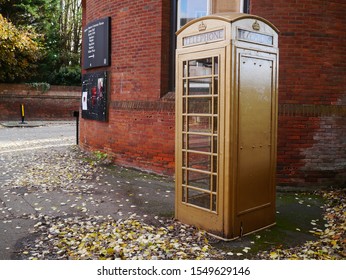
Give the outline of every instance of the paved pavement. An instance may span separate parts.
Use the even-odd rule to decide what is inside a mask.
[[[86,154],[82,153],[75,144],[75,128],[74,123],[48,123],[43,126],[32,128],[12,128],[0,126],[0,259],[22,259],[20,252],[24,245],[35,237],[33,230],[43,215],[54,217],[93,216],[111,217],[117,220],[127,218],[134,215],[136,219],[152,224],[159,224],[161,219],[171,219],[174,215],[174,183],[172,178],[161,177],[112,165],[96,166],[94,161]],[[214,245],[225,250],[241,250],[246,246],[253,247],[254,242],[261,238],[261,243],[256,246],[257,250],[263,250],[276,244],[295,245],[314,238],[309,232],[311,228],[311,221],[322,224],[321,211],[322,200],[314,195],[290,193],[278,193],[277,200],[277,227],[231,242],[218,242]]]
[[[25,242],[35,237],[31,233],[42,215],[53,217],[68,217],[81,215],[111,217],[117,220],[127,218],[135,214],[137,219],[152,223],[159,222],[159,218],[173,218],[174,191],[173,180],[115,166],[107,168],[95,168],[92,161],[87,154],[80,154],[79,148],[75,147],[75,132],[74,124],[49,123],[44,126],[33,128],[12,128],[4,127],[0,128],[0,255],[0,259],[21,259],[19,253]],[[94,175],[93,172],[101,172]],[[83,176],[82,180],[78,176]]]
[[[76,143],[76,130],[74,122],[66,122],[62,121],[60,122],[29,122],[24,125],[18,122],[6,122],[0,123],[0,154],[17,152],[22,151],[26,151],[38,149],[55,147],[70,146]]]

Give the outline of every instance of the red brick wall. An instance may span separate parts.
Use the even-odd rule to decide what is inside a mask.
[[[168,100],[164,97],[168,91],[169,50],[170,8],[170,1],[147,0],[143,1],[121,1],[84,1],[84,24],[99,18],[111,16],[111,42],[112,50],[110,67],[101,68],[110,72],[109,121],[105,123],[81,119],[80,134],[81,146],[89,150],[102,150],[113,156],[116,163],[159,173],[172,175],[174,171],[174,147],[175,143],[174,126],[174,100]],[[101,69],[91,69],[87,72],[98,71]]]
[[[132,167],[161,174],[172,175],[174,170],[174,147],[175,143],[174,134],[174,115],[173,110],[164,110],[159,108],[159,104],[151,109],[146,106],[153,102],[144,105],[133,102],[128,102],[127,105],[136,109],[120,108],[119,105],[124,103],[113,104],[110,111],[109,122],[104,123],[93,121],[83,121],[81,128],[84,133],[80,139],[82,147],[92,150],[101,150],[112,156],[115,162],[124,166]]]
[[[305,1],[282,0],[276,1],[262,0],[260,1],[251,1],[251,13],[261,16],[271,21],[281,31],[279,36],[280,58],[279,89],[279,102],[280,106],[279,117],[278,144],[278,161],[277,180],[279,184],[313,186],[321,185],[346,184],[346,32],[344,26],[346,26],[346,1],[327,1],[323,0]]]
[[[30,85],[16,84],[0,84],[0,120],[3,121],[21,120],[20,109],[20,105],[24,103],[25,113],[25,120],[58,120],[73,119],[73,111],[78,111],[80,106],[81,87],[51,86],[47,92],[40,89],[36,89]]]
[[[162,1],[169,4],[169,0],[163,1],[154,0],[130,1],[120,1],[107,0],[103,1],[87,1],[85,19],[86,23],[101,18],[111,16],[111,44],[112,54],[111,67],[107,68],[111,71],[111,98],[115,100],[157,100],[167,88],[168,81],[165,74],[168,66],[167,62],[169,58],[166,54],[163,54],[169,45],[169,32],[167,32],[169,27],[169,17],[166,16],[169,12],[169,6],[162,7]],[[165,20],[162,19],[164,14]],[[167,34],[163,35],[162,31]]]
[[[280,29],[279,123],[278,144],[277,181],[279,185],[299,186],[311,186],[336,184],[343,185],[346,181],[346,123],[346,94],[345,90],[346,64],[345,1],[327,1],[260,0],[251,2],[251,13],[265,17]],[[104,150],[114,155],[116,163],[167,174],[174,174],[174,99],[168,100],[163,98],[168,91],[169,31],[170,1],[147,0],[139,1],[99,1],[87,0],[84,4],[84,24],[96,19],[108,16],[112,16],[112,66],[103,69],[110,71],[111,76],[110,89],[109,122],[104,123],[81,119],[81,146],[91,150]]]

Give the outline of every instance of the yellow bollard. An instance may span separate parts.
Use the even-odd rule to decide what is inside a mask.
[[[25,117],[25,113],[24,104],[21,104],[20,107],[21,114],[21,118],[22,122],[20,123],[24,124],[25,122],[24,121]]]

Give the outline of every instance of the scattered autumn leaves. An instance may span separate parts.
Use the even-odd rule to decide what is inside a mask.
[[[288,259],[292,260],[307,259],[329,260],[346,259],[346,192],[345,188],[340,190],[326,191],[321,193],[326,200],[324,219],[325,220],[324,229],[320,229],[315,226],[310,232],[319,237],[317,241],[309,241],[300,246],[286,249],[281,246],[270,251],[262,252],[258,254],[258,258],[265,259]],[[316,225],[313,220],[310,224]]]
[[[134,212],[132,216],[122,219],[116,219],[112,216],[96,216],[89,213],[86,203],[82,205],[85,210],[78,214],[73,214],[69,212],[41,212],[42,205],[35,209],[35,213],[25,215],[30,219],[35,221],[35,226],[30,230],[31,235],[24,242],[20,254],[22,259],[102,259],[202,259],[252,258],[259,259],[346,259],[345,234],[346,222],[346,190],[335,190],[322,192],[326,202],[323,228],[317,228],[317,221],[311,221],[312,230],[309,232],[319,237],[317,241],[309,241],[302,245],[292,248],[286,248],[281,245],[269,250],[256,254],[251,246],[230,251],[226,247],[222,250],[213,247],[207,234],[193,227],[171,220],[162,220],[156,219],[155,226],[138,219]],[[1,188],[7,189],[9,194],[17,190],[25,189],[24,197],[36,192],[38,198],[49,192],[58,190],[69,195],[74,194],[85,197],[86,202],[93,199],[92,192],[96,187],[91,181],[98,182],[103,175],[103,168],[96,161],[87,159],[85,155],[76,150],[70,150],[69,153],[60,152],[54,153],[54,162],[51,154],[38,155],[31,164],[25,166],[25,173],[20,173],[13,179],[7,181]],[[77,202],[70,200],[73,208],[79,200],[78,196]],[[2,211],[11,211],[8,207],[3,207]],[[59,206],[51,205],[51,208]],[[3,220],[4,223],[11,220]]]
[[[61,259],[84,260],[102,260],[125,259],[129,260],[168,259],[208,259],[217,256],[217,252],[209,245],[206,233],[180,223],[171,221],[164,224],[160,227],[151,226],[132,218],[115,221],[111,219],[105,219],[102,217],[93,217],[85,218],[77,217],[61,219],[42,216],[40,220],[35,226],[36,232],[40,232],[40,237],[35,240],[35,246],[27,246],[23,253],[29,259]]]

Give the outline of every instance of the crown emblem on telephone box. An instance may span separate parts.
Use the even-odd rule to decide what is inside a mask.
[[[199,32],[204,31],[208,28],[207,27],[204,23],[203,20],[200,25],[199,23],[198,30],[201,31]]]

